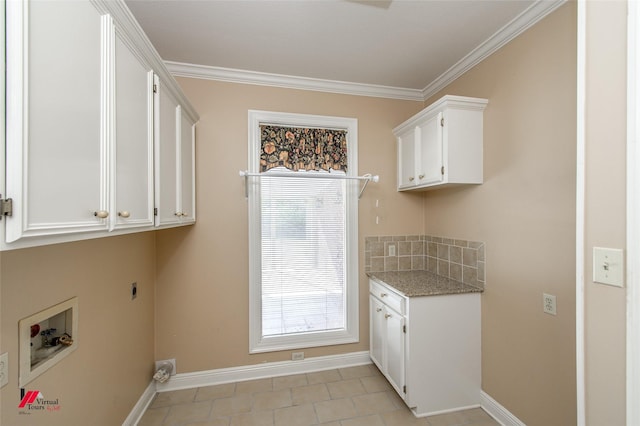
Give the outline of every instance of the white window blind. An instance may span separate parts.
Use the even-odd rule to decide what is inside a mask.
[[[260,179],[261,205],[262,316],[262,335],[267,336],[344,329],[345,323],[346,251],[345,218],[346,203],[345,180],[329,179],[299,179],[282,177]],[[271,170],[281,172],[287,170],[279,167]],[[318,172],[290,172],[295,173],[322,173]]]

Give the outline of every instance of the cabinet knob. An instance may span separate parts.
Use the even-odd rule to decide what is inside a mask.
[[[411,182],[414,181],[414,177],[412,176],[411,178],[410,176],[408,180]]]
[[[377,307],[376,312],[381,312],[382,310],[382,308],[378,308]]]
[[[95,216],[102,219],[107,218],[109,215],[110,214],[106,211],[104,210],[94,211],[94,216]]]
[[[390,314],[385,314],[385,319],[387,319],[393,316]]]
[[[120,211],[122,212],[118,212],[118,216],[125,218],[131,217],[130,216],[130,212],[128,211]]]
[[[420,174],[419,177],[419,179],[422,179],[426,176],[424,174]]]
[[[386,293],[381,293],[380,296],[382,298],[386,297],[387,296],[389,295]]]
[[[175,216],[180,217],[184,215],[182,212],[177,212],[176,211]]]

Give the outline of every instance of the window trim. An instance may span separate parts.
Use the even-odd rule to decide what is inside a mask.
[[[346,308],[345,329],[338,331],[325,331],[282,336],[262,337],[261,280],[261,241],[259,220],[260,204],[258,179],[248,179],[249,281],[249,353],[260,353],[303,348],[353,343],[359,342],[358,247],[358,180],[347,180],[346,221]],[[270,124],[283,126],[340,129],[347,131],[348,156],[348,176],[357,176],[357,129],[357,119],[349,118],[264,111],[248,110],[248,172],[259,173],[260,143],[260,124]]]

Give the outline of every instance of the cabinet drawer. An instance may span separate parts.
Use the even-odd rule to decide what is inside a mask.
[[[398,312],[403,315],[405,314],[405,298],[401,295],[390,289],[390,287],[386,286],[374,281],[370,280],[370,293],[392,309]]]

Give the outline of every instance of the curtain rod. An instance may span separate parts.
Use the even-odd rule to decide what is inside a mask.
[[[361,176],[351,176],[328,173],[309,174],[305,173],[287,172],[276,172],[254,173],[246,171],[239,171],[239,175],[242,177],[283,177],[306,178],[322,178],[356,180],[364,180],[378,182],[380,177],[377,175],[366,174]]]
[[[361,176],[349,176],[336,174],[324,173],[313,174],[288,172],[251,173],[253,172],[243,171],[239,171],[239,175],[245,178],[245,197],[248,198],[248,186],[247,179],[250,177],[257,177],[261,178],[266,177],[276,177],[299,178],[311,178],[330,179],[353,180],[363,180],[364,184],[359,193],[358,197],[360,199],[366,187],[370,181],[379,182],[379,176],[377,175],[366,174]]]

